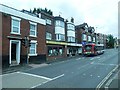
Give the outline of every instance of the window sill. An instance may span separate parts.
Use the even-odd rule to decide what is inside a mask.
[[[10,34],[20,35],[22,34],[18,33],[10,32]]]
[[[29,56],[37,56],[37,52],[36,54],[29,54]]]
[[[28,35],[31,37],[35,37],[36,38],[38,36]]]

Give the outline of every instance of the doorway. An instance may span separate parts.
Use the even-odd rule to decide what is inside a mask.
[[[20,61],[20,41],[18,40],[10,40],[10,52],[9,63],[11,66],[15,65],[19,65]]]

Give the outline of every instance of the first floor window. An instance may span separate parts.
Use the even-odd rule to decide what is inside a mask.
[[[61,34],[56,34],[56,40],[59,41],[65,41],[65,35]]]
[[[68,38],[68,42],[75,42],[75,37],[73,37],[69,36]]]
[[[36,37],[37,35],[37,23],[30,22],[30,36]]]
[[[11,30],[12,28],[11,33],[17,34],[20,34],[20,21],[21,19],[14,17],[12,17],[12,26]]]
[[[36,43],[32,43],[31,41],[30,51],[30,55],[36,55]]]

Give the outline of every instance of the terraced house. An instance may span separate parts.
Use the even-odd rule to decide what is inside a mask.
[[[32,62],[38,60],[46,60],[46,48],[45,31],[45,24],[46,26],[45,20],[44,20],[33,15],[30,15],[26,13],[20,11],[10,7],[3,5],[0,4],[0,16],[2,19],[2,63],[3,67],[7,66],[18,65],[24,63],[26,63],[27,55],[27,49],[26,47],[22,45],[22,39],[23,39],[28,36],[31,41],[31,45],[29,49],[29,62]]]

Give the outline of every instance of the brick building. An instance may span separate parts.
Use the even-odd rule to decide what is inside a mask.
[[[46,50],[45,33],[45,20],[42,19],[28,14],[24,13],[20,11],[4,5],[0,4],[0,18],[2,18],[2,51],[2,62],[3,67],[8,66],[17,65],[22,64],[27,62],[27,48],[24,48],[26,47],[22,45],[22,39],[26,38],[24,37],[29,37],[29,38],[31,41],[31,45],[29,49],[29,62],[33,62],[36,61],[41,62],[45,60],[46,60]]]

